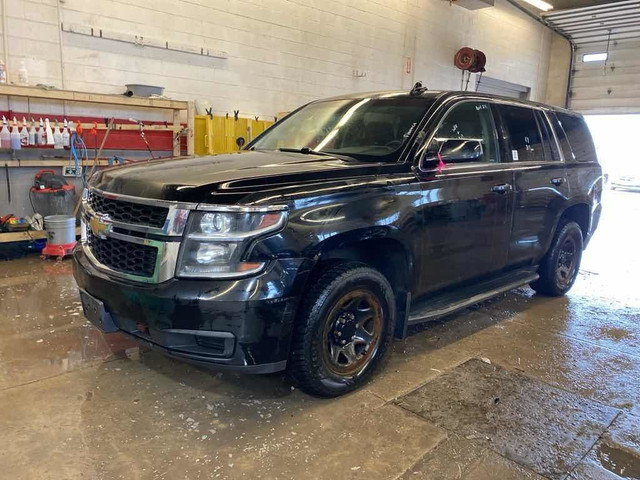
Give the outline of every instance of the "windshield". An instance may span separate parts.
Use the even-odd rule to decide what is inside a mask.
[[[408,97],[404,95],[399,97],[330,100],[311,103],[282,120],[255,141],[249,148],[260,150],[301,149],[353,157],[363,160],[385,161],[397,157],[433,101],[432,99],[419,97]]]

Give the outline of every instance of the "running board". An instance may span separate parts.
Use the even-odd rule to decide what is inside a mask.
[[[420,302],[413,306],[409,314],[408,324],[413,325],[424,322],[434,320],[511,290],[530,283],[538,279],[539,275],[533,271],[527,269],[513,272],[451,292],[444,293]]]

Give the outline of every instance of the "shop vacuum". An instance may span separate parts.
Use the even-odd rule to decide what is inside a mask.
[[[41,170],[35,176],[34,183],[30,190],[29,195],[32,207],[35,212],[39,213],[44,217],[54,215],[73,215],[76,201],[75,185],[69,185],[64,177],[56,173],[52,170]]]

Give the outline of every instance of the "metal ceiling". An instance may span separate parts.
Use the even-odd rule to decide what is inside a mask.
[[[547,12],[541,15],[545,22],[571,39],[576,46],[613,41],[640,39],[640,0],[626,0],[601,5]]]

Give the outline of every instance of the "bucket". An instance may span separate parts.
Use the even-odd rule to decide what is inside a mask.
[[[44,223],[47,234],[47,242],[51,245],[67,245],[76,242],[75,227],[75,217],[66,215],[52,215],[44,217]]]

